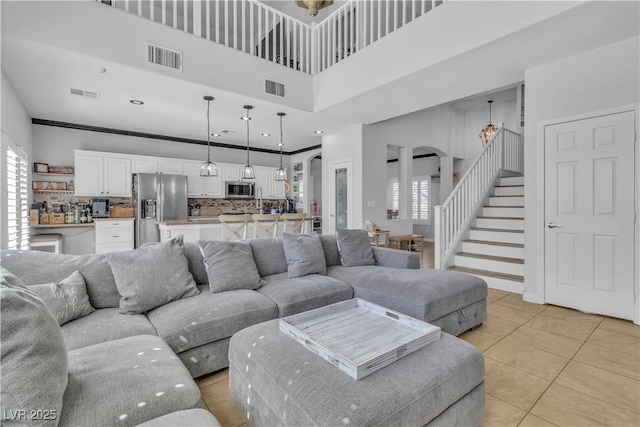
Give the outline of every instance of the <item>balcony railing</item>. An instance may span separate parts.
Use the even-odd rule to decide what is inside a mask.
[[[316,74],[344,60],[353,54],[423,15],[444,2],[444,0],[351,0],[317,25],[311,26],[256,0],[95,0],[113,7],[223,45],[308,74]]]

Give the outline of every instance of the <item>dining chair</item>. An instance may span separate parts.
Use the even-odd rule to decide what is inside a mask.
[[[305,232],[306,214],[302,213],[282,213],[279,218],[284,222],[283,232],[295,234],[304,234]]]
[[[254,226],[253,229],[253,238],[264,237],[274,237],[277,235],[278,227],[278,221],[281,215],[275,214],[253,214],[252,218]]]
[[[230,241],[246,239],[247,237],[248,224],[251,219],[251,215],[247,214],[243,215],[228,215],[223,214],[218,217],[221,224],[221,239],[224,240]]]

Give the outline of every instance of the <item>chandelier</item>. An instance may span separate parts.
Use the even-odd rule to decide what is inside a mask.
[[[296,0],[296,4],[300,7],[308,10],[310,16],[316,16],[319,10],[333,4],[333,0]]]
[[[218,176],[216,165],[214,162],[211,162],[210,155],[210,135],[211,137],[210,128],[210,102],[215,99],[211,96],[204,96],[204,98],[207,102],[207,160],[201,164],[200,176],[205,177],[214,177]]]
[[[485,127],[480,133],[479,136],[484,147],[489,142],[496,132],[497,130],[496,126],[491,122],[491,105],[494,100],[489,100],[489,123]]]

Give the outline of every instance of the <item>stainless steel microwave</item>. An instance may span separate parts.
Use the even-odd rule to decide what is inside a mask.
[[[255,199],[255,183],[251,182],[241,181],[225,181],[225,198],[230,199]]]

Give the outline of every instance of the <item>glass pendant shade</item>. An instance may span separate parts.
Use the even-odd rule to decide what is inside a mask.
[[[494,100],[489,100],[489,123],[485,127],[480,133],[479,136],[484,147],[490,141],[497,131],[497,127],[491,122],[491,105]]]
[[[255,174],[253,166],[249,165],[245,165],[243,169],[242,178],[243,179],[255,179]]]
[[[283,132],[282,121],[285,113],[280,112],[276,114],[280,117],[280,141],[278,144],[280,147],[280,164],[279,168],[275,172],[275,181],[287,181],[287,175],[286,171],[283,167],[282,159],[283,153]]]
[[[215,163],[211,161],[210,154],[210,135],[211,137],[210,128],[210,103],[214,98],[211,96],[204,96],[204,98],[207,102],[207,160],[201,164],[200,177],[214,177],[218,176],[217,168]]]
[[[201,164],[200,176],[205,177],[214,177],[218,176],[218,173],[217,168],[215,163],[209,160],[206,161]]]
[[[249,122],[251,119],[249,113],[253,107],[250,105],[246,105],[242,108],[246,108],[246,116],[240,118],[246,121],[247,133],[247,162],[243,169],[241,179],[255,179],[255,172],[253,166],[250,165],[250,143],[249,139],[250,134],[249,127]]]
[[[285,169],[281,167],[275,170],[275,181],[286,181],[287,179],[287,174]]]

